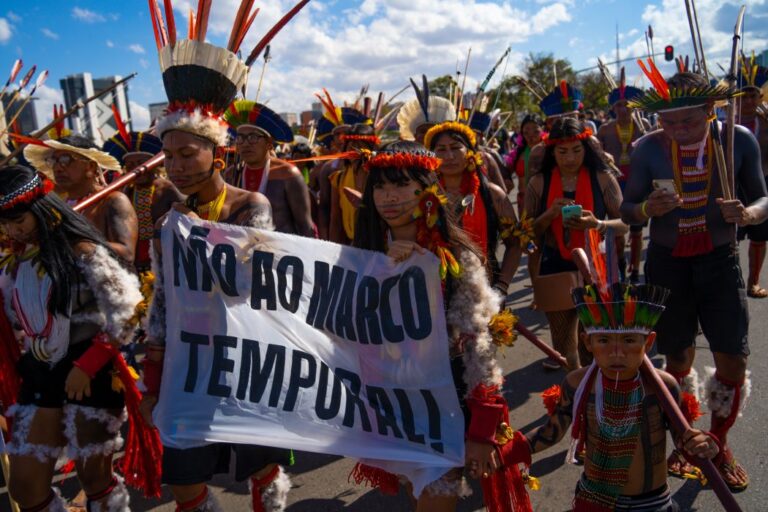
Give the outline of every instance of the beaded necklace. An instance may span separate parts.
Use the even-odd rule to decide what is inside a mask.
[[[215,199],[207,203],[197,206],[197,212],[200,218],[213,222],[218,222],[225,201],[227,188],[225,185]]]
[[[574,504],[574,511],[592,511],[613,510],[617,499],[629,478],[629,471],[641,432],[644,392],[640,375],[626,381],[610,381],[598,370],[599,375],[595,381],[595,415],[597,419],[597,433],[588,437],[589,451],[589,463],[585,468],[585,478],[581,480]]]
[[[680,216],[678,223],[678,230],[677,243],[671,255],[677,257],[693,256],[710,252],[713,247],[711,237],[706,225],[706,213],[712,181],[713,158],[712,143],[711,137],[707,136],[701,143],[693,146],[681,147],[673,140],[671,149],[672,157],[672,164],[676,188],[683,201],[683,205],[679,208]]]

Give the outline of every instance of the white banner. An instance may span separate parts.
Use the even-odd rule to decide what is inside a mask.
[[[448,334],[446,329],[437,259],[431,254],[417,255],[398,265],[385,255],[295,236],[197,220],[172,212],[162,230],[163,271],[166,297],[167,343],[160,399],[154,415],[164,446],[187,448],[215,441],[274,446],[357,458],[410,478],[417,492],[451,468],[464,464],[464,422],[450,370]]]

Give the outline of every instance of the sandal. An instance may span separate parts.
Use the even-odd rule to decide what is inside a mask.
[[[682,454],[675,448],[671,453],[667,460],[667,469],[669,475],[680,478],[686,478],[690,475],[696,475],[696,468],[684,458]]]
[[[754,298],[764,298],[768,297],[768,290],[760,287],[759,284],[754,284],[749,287],[747,293],[748,296]]]
[[[728,487],[733,492],[739,492],[744,490],[748,487],[750,480],[745,468],[737,461],[728,447],[725,447],[722,453],[721,460],[715,464],[718,471]]]

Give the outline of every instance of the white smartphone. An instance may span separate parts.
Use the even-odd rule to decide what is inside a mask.
[[[654,190],[664,190],[673,194],[677,194],[675,183],[674,179],[653,179],[652,183]]]

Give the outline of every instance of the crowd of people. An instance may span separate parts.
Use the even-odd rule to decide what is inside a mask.
[[[746,490],[750,479],[727,439],[749,393],[748,297],[768,298],[759,281],[768,238],[766,71],[745,61],[736,88],[711,84],[703,75],[683,69],[665,80],[653,65],[648,77],[654,88],[645,91],[620,82],[608,98],[610,113],[585,110],[580,91],[563,81],[515,126],[502,126],[496,117],[414,85],[415,98],[399,106],[396,134],[369,105],[335,103],[327,92],[322,98],[324,113],[309,137],[300,137],[267,105],[236,97],[248,70],[230,49],[182,39],[162,46],[161,68],[170,106],[148,131],[128,131],[117,118],[118,132],[101,147],[59,124],[43,138],[17,137],[25,150],[0,170],[0,224],[4,234],[0,274],[3,303],[0,389],[10,466],[8,490],[22,511],[60,511],[73,506],[51,485],[61,460],[72,460],[84,495],[83,510],[130,510],[127,483],[148,491],[167,483],[180,511],[219,511],[207,484],[214,474],[228,471],[234,455],[236,480],[250,480],[254,510],[279,511],[286,506],[294,453],[287,447],[217,443],[184,449],[160,446],[151,419],[164,380],[184,378],[165,370],[166,332],[165,288],[160,239],[171,211],[204,221],[269,230],[384,253],[399,263],[427,250],[438,256],[452,375],[464,416],[466,465],[451,470],[413,497],[416,511],[450,511],[467,492],[466,477],[481,480],[490,510],[531,510],[525,485],[533,455],[571,436],[568,460],[585,466],[576,487],[573,510],[676,511],[666,478],[696,475],[703,460],[711,460],[730,490]],[[564,357],[567,372],[561,385],[545,391],[548,420],[523,436],[500,390],[504,377],[495,357],[497,345],[487,326],[501,310],[524,256],[533,290],[532,307],[546,314],[553,348]],[[668,421],[656,380],[640,369],[653,344],[667,363],[657,374],[691,425],[699,418],[701,398],[710,410],[710,428],[671,432],[676,449],[666,454]],[[715,361],[701,386],[693,366],[695,339],[701,332]],[[355,479],[377,485],[403,479],[359,463]],[[738,104],[738,125],[729,128],[716,119],[724,101]],[[749,273],[745,284],[738,259],[738,240],[749,237]],[[721,151],[733,153],[730,178],[717,159]],[[117,189],[109,184],[138,170],[135,180]],[[543,369],[558,370],[562,363],[544,358]],[[161,166],[144,166],[159,153],[165,156]],[[124,449],[124,464],[116,472],[115,455]],[[733,131],[733,147],[723,147],[728,129]],[[120,432],[125,421],[131,424],[126,442]],[[650,239],[643,259],[643,233]],[[588,252],[587,273],[580,249]]]

